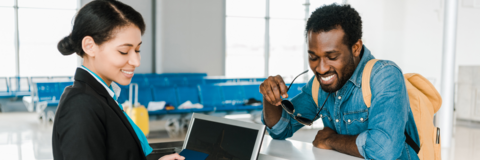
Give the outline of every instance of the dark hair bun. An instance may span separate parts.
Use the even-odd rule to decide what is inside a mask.
[[[82,48],[82,42],[85,36],[91,36],[96,45],[100,45],[114,37],[112,35],[114,30],[127,25],[133,24],[138,27],[143,35],[145,28],[145,24],[140,13],[135,10],[131,7],[119,1],[113,0],[94,0],[83,6],[78,12],[75,17],[74,24],[71,33],[66,37],[65,37],[58,42],[57,49],[64,55],[70,55],[75,53],[81,57],[85,56],[85,52]]]
[[[74,53],[75,52],[74,50],[74,46],[73,48],[74,44],[72,43],[75,43],[71,40],[70,36],[67,36],[65,37],[61,40],[59,42],[57,46],[57,48],[61,53],[63,55],[70,55]]]

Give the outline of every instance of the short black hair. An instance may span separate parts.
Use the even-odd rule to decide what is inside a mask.
[[[348,4],[344,5],[339,5],[334,3],[329,5],[324,5],[318,8],[314,11],[312,13],[306,24],[306,36],[308,36],[308,32],[315,32],[313,33],[322,32],[327,32],[340,26],[343,30],[345,34],[343,38],[344,44],[351,48],[362,36],[362,21],[359,13]]]
[[[57,49],[64,55],[69,55],[75,53],[82,57],[85,53],[82,48],[82,41],[85,36],[91,36],[96,44],[99,45],[111,39],[114,30],[130,25],[134,25],[140,29],[142,36],[145,30],[145,23],[140,13],[135,10],[130,6],[116,0],[95,0],[88,3],[79,10],[75,18],[73,28],[70,34],[58,42]]]

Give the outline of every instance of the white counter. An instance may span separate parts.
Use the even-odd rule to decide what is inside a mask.
[[[355,157],[335,151],[331,150],[326,150],[313,147],[312,143],[308,143],[294,140],[276,140],[272,139],[269,135],[265,135],[260,153],[259,160],[276,160],[280,159],[303,160],[320,160],[324,159],[333,160],[357,160],[362,159]]]

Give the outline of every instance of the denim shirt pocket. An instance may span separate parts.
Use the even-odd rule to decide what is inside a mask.
[[[317,117],[323,120],[323,121],[328,120],[328,121],[332,121],[332,119],[330,115],[329,114],[328,110],[324,108],[324,110],[323,108],[321,112],[320,110],[319,117]]]
[[[364,109],[364,110],[355,111],[347,112],[344,113],[343,120],[345,122],[347,131],[347,134],[352,135],[357,135],[361,133],[363,131],[367,129],[368,125],[368,109]]]

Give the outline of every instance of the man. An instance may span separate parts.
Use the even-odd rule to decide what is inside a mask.
[[[304,125],[295,120],[292,116],[300,116],[312,120],[321,118],[324,124],[324,130],[319,130],[313,142],[314,146],[323,149],[331,149],[351,155],[368,159],[419,159],[416,153],[405,141],[405,130],[409,131],[409,135],[418,145],[419,141],[416,127],[411,110],[403,76],[399,67],[393,61],[381,60],[374,65],[371,75],[371,85],[372,99],[371,107],[367,108],[363,100],[361,81],[363,70],[367,62],[375,58],[362,43],[362,23],[359,14],[348,5],[333,5],[322,6],[313,12],[306,25],[306,37],[308,45],[308,55],[310,68],[315,74],[321,86],[318,95],[318,107],[312,97],[312,85],[315,78],[311,78],[300,94],[296,95],[291,101],[295,109],[293,114],[287,113],[281,106],[282,98],[288,98],[287,88],[281,76],[271,76],[261,84],[260,90],[264,98],[264,108],[262,118],[262,122],[266,125],[270,135],[275,139],[284,139],[290,137]],[[321,110],[321,105],[325,100],[325,106]]]

